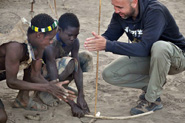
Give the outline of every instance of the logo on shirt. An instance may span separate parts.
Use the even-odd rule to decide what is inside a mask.
[[[126,33],[128,33],[132,35],[134,39],[134,42],[139,42],[141,40],[139,40],[141,37],[143,33],[143,30],[140,29],[134,30],[129,29],[129,27],[127,27],[124,29]]]

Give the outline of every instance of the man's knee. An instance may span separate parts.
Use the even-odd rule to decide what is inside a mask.
[[[161,58],[165,56],[168,56],[171,51],[172,51],[172,47],[170,43],[165,41],[158,41],[154,43],[151,49],[151,57],[156,58]]]
[[[114,84],[111,82],[114,82],[110,79],[114,77],[113,76],[111,72],[105,68],[102,73],[102,77],[104,80],[106,82],[110,84]]]

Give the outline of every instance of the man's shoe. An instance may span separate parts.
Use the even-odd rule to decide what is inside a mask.
[[[154,111],[159,110],[163,108],[163,106],[161,102],[161,98],[159,97],[156,101],[152,103],[147,101],[144,96],[144,94],[141,94],[139,97],[138,105],[130,110],[130,114],[133,115],[135,115],[151,111]]]
[[[139,100],[146,100],[145,97],[146,92],[144,92],[139,96]],[[156,99],[157,102],[161,102],[161,98],[160,97]]]
[[[146,92],[143,91],[139,96],[139,100],[145,100],[145,96]]]

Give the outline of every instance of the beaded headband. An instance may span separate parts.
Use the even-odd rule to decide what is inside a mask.
[[[58,23],[56,19],[53,24],[49,26],[44,28],[40,28],[35,26],[31,24],[31,26],[30,26],[32,30],[34,30],[36,32],[48,32],[53,30],[57,27]]]

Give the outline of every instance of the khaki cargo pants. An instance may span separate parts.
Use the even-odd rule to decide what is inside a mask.
[[[173,75],[181,72],[185,70],[185,59],[184,54],[182,50],[172,43],[164,41],[158,41],[153,44],[153,45],[151,49],[151,56],[149,57],[132,57],[124,56],[117,59],[107,66],[103,71],[102,75],[104,80],[109,83],[118,86],[135,88],[140,89],[146,91],[145,98],[150,102],[155,102],[155,101],[161,94],[163,89],[163,85],[165,84],[167,75]]]

